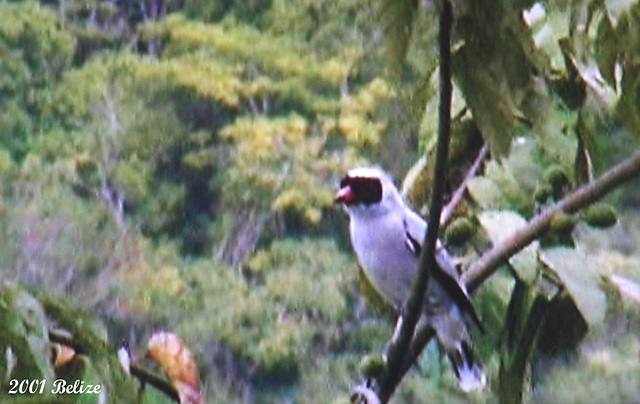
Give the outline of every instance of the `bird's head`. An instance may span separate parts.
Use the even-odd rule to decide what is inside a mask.
[[[398,203],[402,203],[399,193],[390,176],[380,169],[373,167],[360,167],[349,170],[342,179],[334,200],[338,204],[342,204],[349,214],[356,212],[376,210],[394,207]]]

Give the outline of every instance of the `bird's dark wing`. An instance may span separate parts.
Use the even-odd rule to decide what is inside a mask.
[[[410,233],[408,229],[406,220],[404,221],[405,233],[405,243],[407,247],[416,258],[420,256],[421,252],[421,245],[419,241]]]
[[[472,304],[468,295],[458,282],[457,280],[452,277],[438,266],[436,264],[435,269],[432,273],[433,277],[438,281],[454,300],[463,313],[467,313],[471,318],[481,332],[484,334],[485,330]]]
[[[466,291],[450,273],[445,270],[439,264],[430,266],[432,269],[431,274],[442,286],[447,291],[461,311],[468,314],[481,332],[484,334],[485,330],[474,308]],[[409,250],[419,259],[421,252],[421,244],[418,237],[424,237],[424,234],[420,235],[412,234],[408,221],[404,219],[405,237],[405,242]],[[437,246],[436,255],[447,254],[441,258],[451,260],[443,246]],[[423,225],[424,228],[426,232],[426,225]],[[437,250],[442,249],[442,251]]]

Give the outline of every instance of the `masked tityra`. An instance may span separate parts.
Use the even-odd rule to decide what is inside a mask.
[[[350,217],[350,238],[359,262],[373,286],[400,313],[410,294],[412,281],[417,276],[417,266],[421,245],[427,226],[426,221],[408,207],[390,178],[385,172],[376,168],[363,167],[350,170],[340,183],[340,187],[334,202],[342,204]],[[467,391],[482,388],[486,383],[486,378],[472,352],[465,316],[469,317],[482,329],[480,322],[463,287],[456,280],[456,269],[451,257],[438,240],[436,251],[437,267],[431,273],[421,321],[426,322],[435,330],[438,341],[449,357],[462,390]]]

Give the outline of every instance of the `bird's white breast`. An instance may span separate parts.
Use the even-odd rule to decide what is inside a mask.
[[[408,298],[412,281],[416,275],[417,259],[406,245],[405,228],[402,215],[393,211],[389,211],[382,215],[351,215],[350,230],[352,244],[360,263],[370,280],[378,291],[392,304],[397,308],[401,307]]]

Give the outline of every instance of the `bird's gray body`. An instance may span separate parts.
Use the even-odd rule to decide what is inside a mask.
[[[367,205],[360,204],[344,205],[350,217],[350,234],[351,242],[359,262],[373,286],[400,313],[410,294],[412,282],[416,278],[420,245],[425,234],[428,223],[406,205],[390,178],[380,170],[372,168],[359,168],[349,171],[350,176],[378,176],[382,183],[382,198],[380,202]],[[439,343],[449,355],[453,363],[462,388],[466,391],[484,386],[485,377],[472,358],[466,322],[456,298],[462,295],[466,300],[466,293],[457,283],[453,259],[439,242],[436,247],[436,261],[439,267],[451,281],[445,286],[435,276],[430,278],[424,305],[422,320],[435,330]],[[458,289],[455,294],[450,291],[452,285]]]
[[[396,202],[401,205],[403,209],[386,209],[381,205],[352,209],[350,216],[350,237],[356,255],[368,278],[379,293],[383,297],[400,312],[410,295],[411,285],[417,274],[418,255],[414,251],[407,236],[421,242],[428,226],[423,219],[410,209],[400,199]],[[466,338],[466,325],[458,307],[440,283],[431,278],[425,300],[424,318],[438,333],[442,345],[450,345],[448,342]],[[436,257],[438,264],[451,276],[455,276],[450,270],[454,269],[452,259],[443,247],[438,243]]]
[[[403,225],[404,217],[398,217],[399,212],[386,212],[379,214],[371,210],[380,210],[378,205],[369,211],[363,211],[351,215],[350,226],[350,233],[351,241],[358,259],[369,279],[383,297],[399,310],[409,297],[409,286],[416,275],[416,258],[411,253],[405,241],[405,229]],[[377,251],[381,254],[371,254],[370,251]]]

